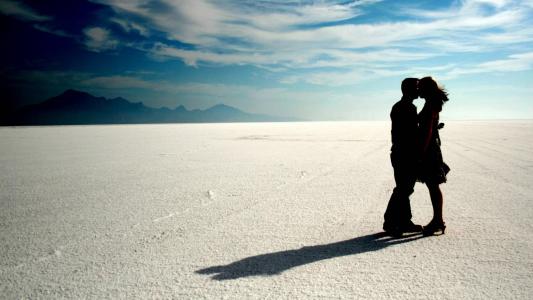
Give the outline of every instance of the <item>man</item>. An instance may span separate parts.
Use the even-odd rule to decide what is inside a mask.
[[[422,232],[422,226],[414,224],[411,220],[412,216],[411,212],[409,196],[413,193],[416,180],[417,152],[417,137],[418,129],[417,112],[416,107],[413,103],[414,99],[418,98],[418,79],[414,78],[407,78],[402,81],[401,88],[403,96],[392,108],[390,115],[392,123],[391,133],[392,137],[391,160],[394,171],[394,176],[396,184],[388,204],[384,217],[385,221],[383,227],[386,232],[393,236],[400,236],[404,233],[411,232]]]

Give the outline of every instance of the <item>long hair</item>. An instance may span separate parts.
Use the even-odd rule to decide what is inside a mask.
[[[420,79],[419,84],[419,88],[424,90],[425,94],[427,100],[431,101],[434,104],[438,106],[436,107],[442,108],[443,104],[449,100],[448,93],[444,87],[438,85],[438,84],[432,77],[428,76]]]

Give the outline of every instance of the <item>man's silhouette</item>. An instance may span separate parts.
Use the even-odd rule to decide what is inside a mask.
[[[403,95],[401,99],[392,108],[390,115],[392,123],[391,133],[392,137],[391,160],[394,171],[394,176],[396,184],[390,199],[384,216],[385,220],[383,227],[385,231],[392,235],[400,235],[405,232],[415,232],[422,231],[422,226],[414,224],[411,220],[412,216],[411,212],[409,196],[413,193],[416,180],[417,150],[417,145],[418,123],[416,106],[412,103],[414,99],[418,98],[418,79],[414,78],[407,78],[402,81],[401,87]]]

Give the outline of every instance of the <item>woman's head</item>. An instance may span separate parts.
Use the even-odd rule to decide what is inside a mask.
[[[439,86],[435,80],[431,77],[425,77],[420,79],[418,87],[420,96],[425,99],[441,106],[448,100],[448,94],[444,88]]]

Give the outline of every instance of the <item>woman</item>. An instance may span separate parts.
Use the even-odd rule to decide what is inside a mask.
[[[439,114],[442,109],[443,104],[448,100],[447,92],[442,88],[438,86],[437,82],[431,77],[424,77],[419,82],[419,96],[425,99],[425,104],[418,116],[419,120],[419,124],[421,148],[418,181],[425,183],[429,191],[433,209],[433,219],[424,227],[423,231],[424,235],[432,235],[438,232],[445,233],[445,225],[442,214],[443,204],[443,197],[439,185],[446,182],[446,178],[449,168],[443,161],[440,145],[440,140],[438,130],[442,126],[439,126]]]

